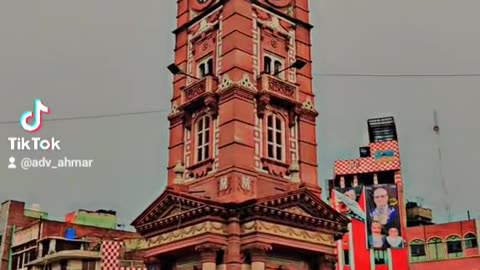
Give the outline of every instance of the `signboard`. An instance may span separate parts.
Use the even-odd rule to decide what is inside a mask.
[[[397,186],[394,184],[385,184],[365,187],[366,215],[367,222],[366,226],[367,234],[367,247],[375,249],[400,248],[403,248],[404,242],[402,237],[399,207]]]

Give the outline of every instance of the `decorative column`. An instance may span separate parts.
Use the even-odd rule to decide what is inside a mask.
[[[226,256],[226,269],[231,270],[241,270],[242,260],[241,261],[240,238],[240,226],[239,219],[235,216],[228,218],[228,224],[227,228],[228,234],[227,240],[228,244]]]
[[[321,257],[319,265],[319,270],[335,270],[336,268],[337,259],[335,255],[330,255],[326,254]]]
[[[211,243],[204,243],[206,244],[202,244],[195,247],[195,250],[200,253],[201,260],[202,266],[202,270],[216,270],[216,257],[217,253],[222,247],[219,245]]]
[[[251,270],[265,270],[265,264],[267,252],[271,251],[272,247],[270,244],[262,243],[252,243],[246,245],[242,248],[244,252],[249,252],[250,254],[252,263],[251,264]]]

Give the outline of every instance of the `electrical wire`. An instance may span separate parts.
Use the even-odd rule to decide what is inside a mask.
[[[342,73],[315,73],[311,75],[314,77],[480,77],[480,73],[469,73],[447,74],[382,74]],[[86,116],[66,117],[62,118],[42,119],[46,122],[57,121],[78,120],[91,119],[112,118],[136,115],[143,115],[157,113],[164,113],[170,111],[166,109],[161,109],[157,110],[134,112],[128,112],[112,114],[103,114]],[[18,124],[18,120],[13,121],[0,121],[0,125],[5,124]]]
[[[70,117],[58,118],[44,119],[42,120],[46,122],[59,121],[74,120],[93,119],[110,118],[127,116],[136,115],[141,115],[157,113],[164,113],[170,111],[168,110],[151,110],[151,111],[129,112],[113,114],[104,114],[96,115],[84,116]],[[17,124],[20,122],[17,120],[13,121],[0,121],[0,124]]]

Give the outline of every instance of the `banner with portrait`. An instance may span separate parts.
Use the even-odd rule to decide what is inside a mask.
[[[367,248],[372,249],[403,248],[404,244],[404,240],[402,236],[399,208],[398,193],[397,186],[394,184],[381,184],[383,185],[366,186],[365,191],[366,214]]]
[[[362,210],[358,202],[360,197],[363,190],[362,185],[357,187],[341,188],[335,188],[334,190],[335,198],[338,203],[339,207],[339,212],[362,222],[366,222],[366,216],[365,211]]]

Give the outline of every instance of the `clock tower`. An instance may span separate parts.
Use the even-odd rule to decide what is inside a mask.
[[[238,270],[247,268],[253,270],[276,269],[334,269],[335,239],[340,239],[347,228],[348,220],[321,200],[321,190],[318,184],[315,126],[316,112],[313,100],[310,41],[310,29],[307,0],[178,0],[177,19],[175,61],[167,68],[174,76],[173,85],[172,108],[169,118],[170,124],[169,156],[167,188],[132,224],[145,239],[143,245],[148,264],[157,270],[186,269],[214,269]]]

